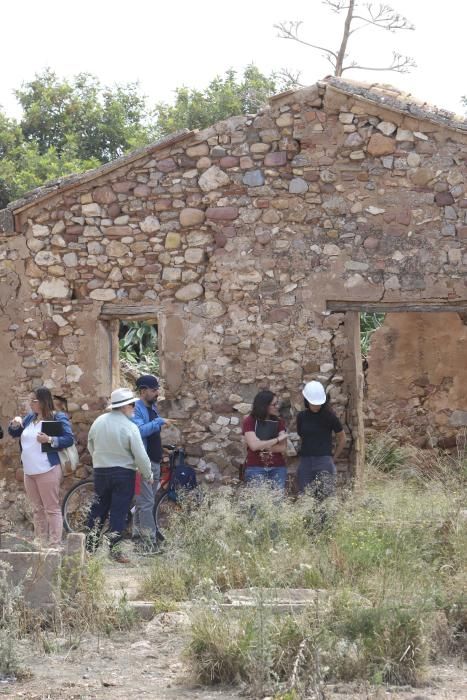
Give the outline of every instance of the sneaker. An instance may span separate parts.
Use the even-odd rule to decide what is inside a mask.
[[[163,550],[160,546],[157,541],[146,541],[140,543],[137,548],[138,552],[141,556],[149,556],[161,554]]]
[[[121,551],[117,551],[115,552],[111,552],[110,555],[113,561],[114,561],[121,564],[127,564],[131,563],[131,559]]]

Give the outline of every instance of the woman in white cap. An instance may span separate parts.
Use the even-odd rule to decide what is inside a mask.
[[[137,398],[129,388],[118,388],[111,393],[111,402],[106,413],[98,417],[91,426],[88,437],[88,449],[93,460],[94,487],[97,498],[91,507],[87,523],[90,533],[88,540],[88,547],[92,552],[97,545],[99,529],[108,517],[109,523],[111,553],[114,559],[121,563],[128,563],[129,559],[116,548],[126,527],[127,514],[134,494],[136,470],[140,472],[143,478],[152,484],[151,462],[145,448],[138,428],[132,421],[135,403]]]
[[[334,461],[338,458],[345,446],[346,442],[345,434],[341,423],[328,404],[328,399],[323,385],[317,381],[310,381],[304,387],[302,393],[304,397],[305,410],[300,412],[297,416],[297,432],[301,439],[300,461],[297,473],[298,488],[301,493],[308,487],[312,489],[315,496],[321,501],[335,492],[336,468]],[[332,449],[332,433],[336,435],[336,447],[333,455]]]

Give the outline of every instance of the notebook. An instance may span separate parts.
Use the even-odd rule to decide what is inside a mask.
[[[257,438],[264,441],[272,439],[278,437],[279,431],[279,421],[275,420],[257,420],[255,426],[255,433]]]
[[[52,420],[42,421],[42,432],[52,437],[57,437],[62,436],[63,432],[63,426],[60,421]],[[51,445],[47,443],[43,443],[41,446],[41,452],[48,452],[54,449]]]

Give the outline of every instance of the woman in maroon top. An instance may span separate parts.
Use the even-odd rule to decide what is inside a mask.
[[[285,490],[287,471],[285,464],[285,455],[287,444],[287,436],[285,423],[279,416],[279,402],[274,393],[268,390],[262,390],[254,398],[251,414],[244,419],[242,429],[247,447],[247,456],[244,475],[245,482],[258,481],[266,482]]]

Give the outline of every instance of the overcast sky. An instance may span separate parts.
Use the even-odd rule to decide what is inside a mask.
[[[155,0],[82,0],[72,3],[61,0],[5,0],[1,10],[2,29],[0,44],[0,103],[9,116],[20,116],[12,91],[46,67],[52,68],[62,77],[70,77],[79,72],[91,72],[105,84],[139,80],[142,92],[148,96],[151,104],[157,101],[171,101],[174,89],[182,85],[202,88],[215,76],[230,68],[240,70],[253,61],[264,74],[285,68],[302,71],[302,82],[310,84],[330,73],[330,66],[318,53],[289,41],[279,40],[273,25],[282,20],[304,20],[303,35],[309,40],[331,48],[338,48],[341,30],[341,22],[322,6],[321,0],[295,0],[289,3],[277,0],[236,0],[230,3],[219,0],[178,0],[159,2]],[[394,48],[413,56],[419,66],[407,75],[384,72],[349,71],[343,76],[356,80],[386,82],[409,91],[417,98],[458,113],[463,113],[460,97],[467,93],[465,38],[467,15],[467,0],[385,0],[416,24],[416,31],[392,33],[366,29],[358,32],[349,48],[351,55],[367,65],[386,64]]]

